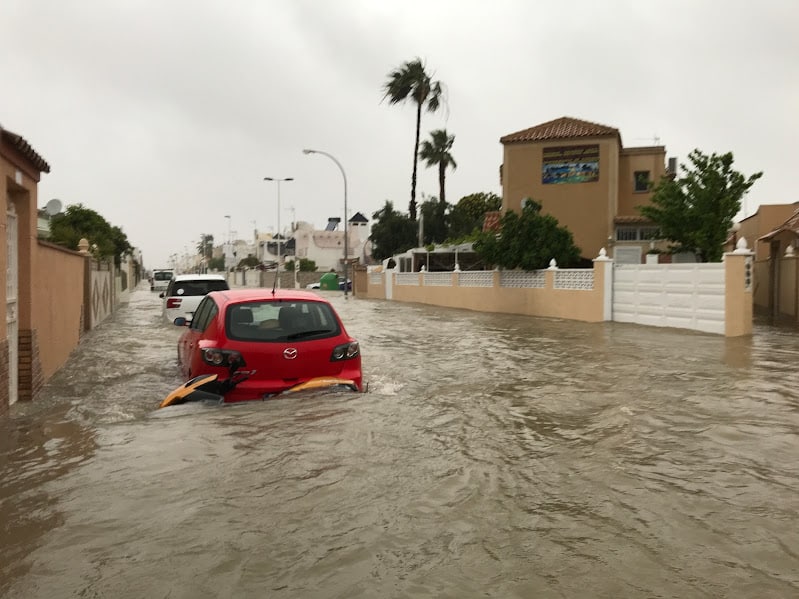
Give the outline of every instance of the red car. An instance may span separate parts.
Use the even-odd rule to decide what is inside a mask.
[[[298,290],[262,289],[215,290],[205,296],[190,321],[183,318],[175,318],[175,325],[188,327],[178,340],[178,361],[182,375],[188,379],[201,375],[216,374],[220,380],[229,377],[232,364],[239,362],[238,371],[246,374],[246,379],[238,383],[225,397],[226,402],[263,399],[318,377],[328,377],[350,380],[359,391],[364,390],[359,343],[347,333],[341,320],[330,302],[316,293]]]

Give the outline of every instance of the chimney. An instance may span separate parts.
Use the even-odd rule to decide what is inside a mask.
[[[668,157],[667,175],[672,176],[676,176],[677,172],[677,157]]]

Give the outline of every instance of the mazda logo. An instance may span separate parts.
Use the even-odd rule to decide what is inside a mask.
[[[284,358],[288,360],[292,360],[296,358],[298,354],[297,349],[295,348],[286,348],[283,352],[283,354]]]

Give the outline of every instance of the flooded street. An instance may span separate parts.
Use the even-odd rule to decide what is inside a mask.
[[[799,596],[799,334],[795,328],[756,327],[754,337],[734,339],[667,329],[540,319],[348,298],[329,292],[350,333],[361,341],[367,394],[285,399],[220,407],[188,405],[155,411],[160,400],[179,383],[175,344],[181,329],[162,323],[158,298],[144,285],[108,321],[86,336],[66,367],[50,381],[37,402],[12,406],[9,420],[0,422],[0,596],[5,598],[406,597],[699,597],[778,598]]]

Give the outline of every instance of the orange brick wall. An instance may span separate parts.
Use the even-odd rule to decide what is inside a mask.
[[[4,417],[8,414],[9,408],[8,382],[9,378],[8,365],[8,343],[7,339],[2,339],[0,342],[0,381],[4,381],[0,388],[0,418]]]

